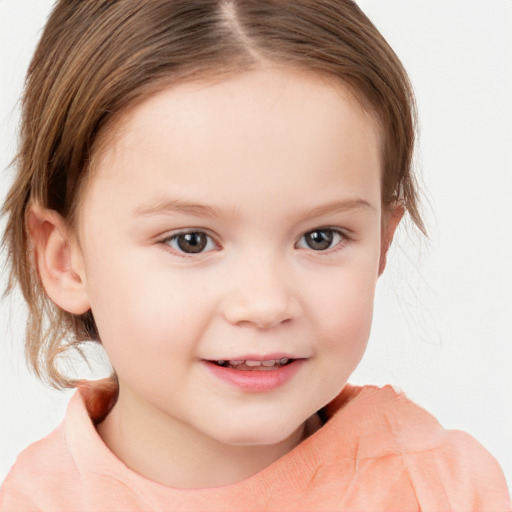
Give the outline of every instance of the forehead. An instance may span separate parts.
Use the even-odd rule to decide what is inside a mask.
[[[344,186],[351,195],[380,194],[380,134],[377,122],[339,81],[295,69],[268,68],[251,71],[217,81],[188,82],[171,86],[152,95],[125,113],[111,130],[92,172],[91,188],[106,187],[133,188],[142,199],[147,194],[169,190],[183,194],[194,193],[199,200],[210,198],[214,189],[221,199],[236,203],[236,187],[251,192],[251,197],[258,192],[270,201],[284,191],[291,194],[297,180],[317,194],[323,190],[327,196],[332,185]]]

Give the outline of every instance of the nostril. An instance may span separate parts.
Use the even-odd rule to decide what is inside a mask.
[[[267,278],[264,282],[250,282],[251,286],[243,286],[239,283],[236,289],[228,290],[222,305],[224,318],[233,325],[263,329],[267,329],[282,325],[288,325],[301,314],[300,302],[290,287],[274,282],[270,283]]]
[[[244,308],[238,307],[225,312],[225,316],[228,321],[234,325],[250,327],[256,327],[260,329],[267,329],[290,323],[293,320],[286,309],[276,310],[271,311],[252,308]]]

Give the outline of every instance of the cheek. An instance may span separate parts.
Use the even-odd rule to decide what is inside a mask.
[[[334,272],[327,284],[322,290],[312,282],[308,288],[307,293],[310,298],[310,303],[316,312],[320,324],[319,328],[336,339],[336,333],[352,333],[356,340],[368,333],[372,319],[375,290],[377,279],[377,264],[368,267],[362,266],[351,266]]]
[[[197,338],[194,334],[199,328],[198,318],[206,316],[204,304],[197,300],[197,294],[193,294],[194,301],[183,290],[187,283],[162,271],[156,266],[140,262],[135,258],[131,261],[127,259],[125,254],[124,258],[118,257],[98,259],[89,263],[89,274],[94,277],[88,284],[89,297],[93,314],[96,321],[102,342],[114,366],[125,363],[124,359],[151,360],[157,361],[171,353],[178,356],[182,352],[192,349]]]
[[[366,348],[370,333],[373,313],[373,301],[375,284],[372,280],[358,279],[353,275],[348,275],[343,279],[334,283],[330,293],[317,300],[317,327],[319,347],[318,355],[323,359],[325,367],[325,373],[333,378],[334,389],[339,385],[343,385],[354,370],[362,357]]]

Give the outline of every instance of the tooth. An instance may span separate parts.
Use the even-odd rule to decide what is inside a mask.
[[[240,365],[245,362],[242,360],[230,360],[229,363],[230,366],[236,366]]]
[[[290,359],[285,357],[279,360],[280,364],[284,364],[283,365],[289,362]]]
[[[223,365],[227,362],[224,360],[218,360],[217,363],[219,365]]]
[[[250,367],[256,367],[261,366],[261,361],[245,361],[245,364]]]
[[[275,365],[276,361],[277,360],[269,360],[265,361],[262,361],[261,364],[266,367],[270,367]]]

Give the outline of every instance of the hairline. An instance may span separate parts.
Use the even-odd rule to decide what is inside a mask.
[[[276,59],[267,58],[245,66],[239,64],[232,66],[227,65],[220,69],[210,69],[206,68],[187,73],[183,73],[173,76],[169,75],[158,78],[147,83],[142,87],[140,93],[130,102],[118,111],[112,114],[97,134],[90,150],[89,158],[82,171],[81,182],[71,209],[65,221],[70,229],[78,236],[79,213],[82,208],[84,198],[90,187],[99,166],[99,160],[118,140],[122,136],[124,127],[135,110],[146,101],[164,91],[180,85],[192,82],[199,84],[214,85],[241,75],[264,69],[284,69],[301,74],[306,78],[319,81],[349,95],[350,100],[361,109],[362,113],[371,121],[377,132],[381,162],[380,187],[382,192],[384,184],[384,152],[385,140],[384,131],[380,117],[364,94],[342,78],[326,71],[313,69],[302,63],[283,63]],[[386,206],[381,195],[383,209]]]

